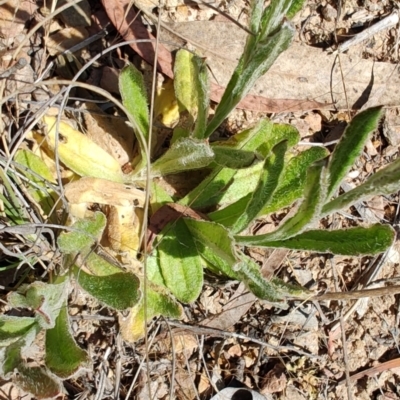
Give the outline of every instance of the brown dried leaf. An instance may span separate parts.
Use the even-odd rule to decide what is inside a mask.
[[[26,24],[34,15],[38,7],[37,6],[35,0],[9,0],[1,4],[0,11],[0,37],[5,38],[9,38],[13,40],[16,36],[24,30]]]
[[[143,207],[145,198],[144,192],[134,187],[98,178],[84,177],[65,186],[65,194],[69,202],[74,204],[87,203],[95,203],[119,206],[132,206]]]
[[[87,112],[82,113],[87,131],[87,135],[91,140],[116,159],[121,166],[122,166],[129,162],[133,159],[134,135],[132,128],[126,125],[125,121],[122,119],[117,117],[113,117],[105,113],[96,105],[92,103],[85,103],[84,108]]]
[[[86,29],[82,27],[71,27],[69,28],[65,28],[58,32],[51,35],[45,40],[47,49],[50,55],[54,56],[70,48],[75,45],[80,43],[88,37],[88,33]]]

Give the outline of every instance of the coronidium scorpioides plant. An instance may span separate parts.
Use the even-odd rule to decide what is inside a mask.
[[[183,314],[181,303],[194,302],[201,292],[205,267],[216,274],[241,281],[259,298],[275,302],[286,298],[306,298],[311,294],[304,289],[286,284],[277,278],[267,281],[261,276],[259,264],[245,254],[244,249],[249,246],[293,249],[348,255],[370,255],[385,251],[393,243],[394,231],[390,226],[382,225],[335,230],[321,230],[314,228],[322,217],[348,207],[356,202],[378,194],[391,194],[399,189],[400,159],[385,167],[354,189],[335,197],[341,182],[362,152],[364,144],[376,129],[382,114],[381,107],[372,108],[355,115],[331,155],[325,148],[315,146],[300,152],[292,151],[300,139],[297,130],[290,125],[273,123],[266,119],[224,141],[211,142],[209,138],[250,89],[255,81],[268,70],[279,54],[290,45],[295,31],[289,21],[300,8],[303,1],[273,0],[268,8],[263,9],[263,1],[257,0],[253,3],[249,29],[253,34],[249,35],[244,51],[213,117],[209,120],[209,75],[203,59],[182,49],[176,54],[174,88],[181,119],[173,131],[167,150],[156,139],[148,149],[150,123],[147,96],[142,75],[133,65],[125,66],[120,75],[120,90],[127,115],[137,140],[137,154],[130,159],[131,173],[124,174],[117,160],[90,139],[65,122],[49,116],[42,117],[46,132],[45,142],[38,132],[32,132],[31,140],[42,143],[39,153],[23,148],[16,153],[15,165],[30,183],[29,193],[53,223],[59,223],[58,214],[52,213],[60,198],[53,166],[56,153],[65,170],[70,172],[69,183],[64,187],[69,222],[57,239],[57,249],[62,255],[62,265],[54,271],[51,284],[39,281],[21,286],[7,296],[9,308],[27,308],[33,311],[31,317],[1,316],[1,377],[10,379],[39,398],[56,397],[61,391],[61,381],[89,366],[89,356],[75,342],[70,332],[68,317],[68,294],[75,283],[103,304],[118,311],[129,311],[129,316],[119,318],[124,338],[131,342],[143,337],[146,322],[157,315],[180,319]],[[13,193],[15,172],[0,170],[6,195],[1,195],[8,223],[3,232],[24,233],[26,240],[53,254],[45,233],[55,235],[49,224],[32,230],[29,216]],[[242,234],[256,219],[289,207],[297,202],[297,212],[285,218],[274,232],[256,236]],[[200,181],[184,194],[170,197],[159,178],[192,170]],[[45,335],[44,365],[30,366],[23,356],[42,331]],[[32,251],[28,261],[34,266],[40,256]],[[99,242],[107,252],[94,251]]]

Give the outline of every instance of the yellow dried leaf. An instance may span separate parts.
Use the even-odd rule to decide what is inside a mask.
[[[60,121],[58,128],[59,133],[57,145],[57,148],[60,159],[65,165],[80,176],[89,176],[101,178],[116,182],[123,182],[123,175],[119,163],[113,157],[98,146],[80,132],[74,129],[65,122]],[[47,135],[49,144],[54,152],[56,143],[56,138],[57,118],[46,116],[42,118],[47,127]]]
[[[169,79],[163,83],[162,87],[157,90],[157,95],[155,101],[155,115],[156,117],[161,115],[161,122],[166,126],[171,127],[175,125],[179,120],[179,109],[175,94],[173,80]]]

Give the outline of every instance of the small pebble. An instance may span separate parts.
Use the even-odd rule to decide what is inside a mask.
[[[337,10],[329,4],[327,4],[322,10],[322,14],[325,20],[330,21],[328,22],[335,20],[337,17]]]

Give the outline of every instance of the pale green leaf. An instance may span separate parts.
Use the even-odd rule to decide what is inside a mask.
[[[50,170],[44,161],[38,156],[29,150],[21,149],[16,152],[15,161],[20,164],[26,167],[26,170],[21,169],[25,176],[31,183],[28,190],[32,196],[40,205],[45,214],[49,215],[54,205],[54,201],[57,197],[55,191],[46,187],[46,182],[56,183]]]
[[[236,242],[241,245],[263,247],[284,248],[300,250],[308,250],[323,253],[329,253],[347,255],[371,255],[383,252],[392,244],[395,236],[393,229],[387,225],[374,225],[368,228],[359,227],[346,229],[328,231],[326,230],[311,230],[286,240],[278,241],[273,241],[265,240],[265,235],[251,236],[235,236]]]
[[[185,303],[189,303],[197,299],[201,291],[203,282],[203,269],[201,263],[201,259],[198,254],[194,241],[188,228],[183,220],[178,220],[165,228],[160,234],[161,240],[158,247],[159,257],[159,263],[164,281],[169,290],[175,295],[177,299]]]
[[[214,266],[213,270],[216,270],[232,278],[236,278],[235,270],[235,266],[238,262],[233,243],[232,236],[227,229],[220,225],[212,222],[184,218],[184,220],[192,235],[199,253],[206,261]]]
[[[322,214],[326,215],[339,210],[347,208],[358,201],[367,199],[376,195],[388,195],[396,192],[400,190],[400,160],[399,158],[371,176],[361,185],[339,196],[325,205],[322,210]]]
[[[176,142],[167,150],[165,154],[152,164],[151,170],[153,175],[165,175],[172,174],[194,169],[199,169],[205,167],[211,163],[214,158],[214,154],[210,146],[204,141],[188,138],[182,139]]]
[[[106,225],[106,218],[104,214],[100,212],[96,212],[92,218],[83,219],[76,222],[72,225],[72,231],[61,233],[57,241],[60,251],[66,254],[74,254],[86,250],[94,244],[100,237]]]
[[[284,158],[287,148],[287,141],[283,141],[275,146],[270,157],[265,160],[263,171],[257,186],[248,203],[245,210],[243,212],[232,226],[232,232],[239,232],[245,229],[249,225],[271,198],[278,184],[280,175],[284,166]]]
[[[0,347],[7,346],[16,341],[27,334],[30,330],[34,328],[37,323],[36,319],[31,317],[24,317],[8,316],[4,315],[0,317]]]
[[[89,363],[89,358],[87,353],[77,345],[70,331],[70,323],[68,319],[67,304],[66,302],[61,309],[56,321],[55,327],[51,329],[46,330],[46,357],[45,359],[46,365],[54,374],[63,379],[68,378],[78,372],[81,367],[87,367]]]
[[[30,307],[35,313],[37,322],[39,323],[41,327],[46,329],[53,328],[61,307],[67,295],[68,279],[63,282],[56,284],[51,284],[38,281],[20,288],[22,290],[18,293],[10,293],[8,297],[8,302],[11,307]]]

